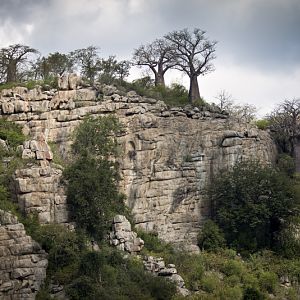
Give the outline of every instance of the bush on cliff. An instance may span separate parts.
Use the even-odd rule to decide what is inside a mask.
[[[124,214],[126,211],[124,203],[124,196],[118,192],[118,184],[119,176],[117,166],[118,165],[111,160],[116,157],[118,152],[117,147],[116,136],[120,131],[121,126],[117,119],[111,116],[105,117],[87,118],[81,123],[75,132],[75,140],[72,148],[75,160],[72,164],[65,169],[64,173],[64,177],[67,181],[67,200],[70,206],[73,220],[75,221],[78,227],[86,231],[96,239],[100,240],[104,237],[114,215],[117,214]]]
[[[203,250],[212,251],[216,251],[224,247],[225,245],[225,240],[223,232],[221,230],[217,224],[211,220],[207,220],[204,224],[202,229],[198,235],[198,246]]]
[[[209,190],[209,194],[214,210],[214,217],[219,226],[223,229],[228,245],[232,246],[240,250],[255,251],[259,249],[268,248],[274,249],[277,242],[276,237],[284,227],[289,218],[297,213],[299,206],[296,193],[290,178],[268,166],[264,166],[257,162],[253,161],[241,162],[235,165],[232,170],[215,179]]]
[[[17,208],[11,200],[11,195],[14,187],[12,183],[12,176],[15,170],[22,165],[22,161],[20,157],[20,153],[17,149],[17,146],[21,145],[25,140],[25,136],[23,135],[21,126],[17,125],[12,122],[8,121],[4,118],[0,118],[0,139],[2,140],[0,144],[0,209],[8,211],[12,211],[15,215],[17,212]]]

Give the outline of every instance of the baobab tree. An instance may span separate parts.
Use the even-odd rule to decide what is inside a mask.
[[[19,44],[14,44],[16,45],[11,45],[7,47],[0,49],[0,71],[2,75],[2,80],[9,82],[14,82],[18,81],[19,77],[18,70],[19,72],[20,67],[24,65],[28,60],[28,56],[30,53],[37,54],[38,52],[37,50],[28,46]]]
[[[286,100],[277,107],[267,118],[270,123],[270,128],[273,135],[279,146],[282,151],[288,153],[292,156],[295,156],[295,145],[299,145],[300,133],[300,99],[294,99],[290,100]]]
[[[176,65],[174,54],[171,50],[171,44],[167,40],[163,39],[157,39],[152,43],[145,45],[141,45],[137,50],[136,48],[134,52],[132,61],[134,65],[141,66],[148,66],[154,74],[155,78],[155,86],[165,86],[164,76],[167,70],[168,70]]]
[[[195,28],[192,33],[187,29],[171,32],[165,35],[165,39],[171,43],[172,58],[176,58],[176,64],[175,68],[186,73],[190,79],[189,98],[190,102],[194,102],[195,100],[200,99],[200,95],[198,83],[198,76],[207,74],[215,69],[211,61],[216,58],[215,51],[216,41],[209,41],[206,36],[205,31]]]

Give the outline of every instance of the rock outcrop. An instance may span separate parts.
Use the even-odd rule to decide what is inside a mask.
[[[34,241],[31,237],[26,234],[23,224],[19,223],[16,217],[9,213],[0,210],[0,299],[7,300],[12,300],[35,299],[35,296],[46,276],[47,260],[47,255],[44,250],[42,250],[39,244]]]
[[[109,237],[110,244],[117,247],[119,250],[128,252],[130,254],[135,254],[139,253],[142,249],[144,245],[144,241],[140,238],[137,237],[137,233],[133,231],[132,231],[130,222],[127,220],[125,216],[120,215],[116,215],[113,220],[112,226],[112,230]]]
[[[238,161],[250,158],[258,159],[265,163],[269,163],[274,159],[275,148],[267,132],[258,130],[254,125],[239,123],[216,109],[204,110],[198,107],[168,108],[164,102],[138,95],[133,91],[126,93],[110,86],[88,87],[81,88],[75,78],[66,77],[58,90],[42,91],[40,87],[29,91],[24,88],[16,88],[2,91],[0,101],[2,114],[10,120],[23,126],[24,133],[28,134],[33,141],[39,141],[39,137],[44,137],[45,142],[55,142],[62,156],[67,160],[71,142],[71,133],[86,115],[95,115],[115,114],[124,125],[124,134],[118,138],[124,153],[119,162],[122,177],[121,188],[127,196],[127,203],[133,212],[136,224],[147,231],[156,231],[160,238],[173,243],[182,244],[186,246],[195,244],[197,233],[209,211],[209,206],[205,200],[205,186],[223,169],[227,169]],[[58,201],[56,195],[61,195],[60,185],[56,184],[51,187],[51,194],[36,186],[36,191],[23,190],[18,200],[23,208],[30,207],[30,211],[37,210],[42,222],[53,222],[57,213],[50,212],[58,203],[63,210],[66,206],[65,199],[61,196]],[[41,162],[51,161],[51,156],[45,147],[41,147],[35,152],[30,145],[28,153],[42,158]],[[39,206],[38,200],[34,200],[35,192],[44,194],[43,206]],[[28,182],[36,180],[30,176],[20,174],[17,178],[24,179]],[[57,175],[38,176],[51,181]],[[58,218],[64,221],[67,212]]]
[[[184,296],[186,296],[190,294],[190,290],[186,289],[184,280],[178,273],[175,265],[173,264],[167,264],[166,266],[164,259],[162,258],[156,258],[152,256],[145,256],[143,259],[143,263],[146,270],[157,276],[160,276],[165,278],[175,283],[175,284],[177,288],[178,292]]]
[[[146,256],[141,256],[140,253],[144,245],[144,241],[138,237],[136,232],[132,231],[130,223],[125,216],[121,215],[116,215],[113,220],[112,225],[112,231],[110,232],[109,239],[110,244],[120,250],[128,253],[131,255],[136,255],[143,263],[145,270],[151,273],[155,276],[160,276],[165,278],[175,283],[176,286],[179,293],[185,296],[190,294],[189,290],[185,288],[185,284],[184,279],[178,274],[175,264],[167,264],[166,266],[164,259],[160,257]]]

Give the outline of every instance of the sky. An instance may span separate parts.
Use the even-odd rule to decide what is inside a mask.
[[[259,116],[269,113],[279,103],[287,99],[300,98],[300,0],[0,0],[0,48],[17,43],[25,44],[37,49],[44,55],[58,51],[64,53],[91,45],[100,47],[100,57],[115,55],[120,59],[131,59],[133,50],[143,44],[149,43],[173,30],[200,28],[206,31],[208,39],[219,41],[216,48],[215,71],[198,78],[201,96],[209,102],[217,102],[215,98],[222,90],[233,97],[236,103],[247,103],[255,105],[259,110]],[[188,78],[180,72],[171,72],[166,74],[167,83],[178,82],[188,86]],[[131,79],[143,75],[146,69],[132,69]]]

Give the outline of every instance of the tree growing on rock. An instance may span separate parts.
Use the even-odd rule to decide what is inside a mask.
[[[119,80],[123,81],[129,74],[130,65],[129,61],[124,60],[119,62],[117,60],[115,56],[109,56],[109,58],[107,59],[101,59],[99,62],[99,80],[107,84],[112,84],[116,79]]]
[[[70,55],[65,54],[57,52],[53,53],[50,53],[48,56],[39,58],[32,64],[32,71],[34,79],[41,79],[46,80],[50,78],[52,78],[58,75],[61,76],[66,72],[71,72],[73,67],[74,63],[70,56]]]
[[[117,145],[116,136],[121,131],[121,126],[118,120],[112,116],[106,116],[95,118],[86,118],[75,131],[75,141],[71,148],[75,158],[73,163],[65,169],[64,175],[68,182],[67,193],[67,200],[70,206],[72,214],[72,218],[76,223],[78,227],[84,230],[98,240],[101,240],[105,235],[115,214],[125,213],[124,196],[118,192],[118,184],[119,176],[117,166],[111,159],[117,157]]]
[[[92,84],[93,83],[99,70],[100,64],[99,66],[100,60],[100,58],[98,54],[99,50],[100,49],[94,46],[88,46],[90,47],[75,50],[70,53],[71,56],[78,68],[82,76],[89,80]]]
[[[20,44],[16,44],[0,49],[0,74],[1,80],[7,83],[20,81],[22,73],[21,69],[28,61],[28,56],[31,54],[37,54],[38,52],[37,50],[28,46]]]
[[[215,52],[216,41],[211,41],[205,36],[206,32],[198,28],[196,28],[191,32],[187,29],[180,30],[171,32],[165,35],[165,39],[171,43],[172,54],[173,58],[176,58],[176,64],[175,68],[186,73],[190,77],[189,100],[191,102],[200,99],[200,95],[198,81],[198,76],[206,74],[213,71],[214,69],[212,62],[216,57]]]
[[[146,45],[142,45],[134,51],[133,58],[133,64],[140,66],[145,66],[149,67],[154,74],[155,78],[155,86],[165,86],[164,76],[167,70],[174,67],[176,64],[174,57],[174,55],[171,51],[171,44],[167,40],[163,39],[157,39],[151,43]]]
[[[281,151],[288,153],[293,156],[294,154],[294,147],[296,142],[300,135],[300,99],[293,99],[291,100],[286,100],[281,104],[269,115],[267,119],[269,120],[271,130],[275,139],[277,142]]]

